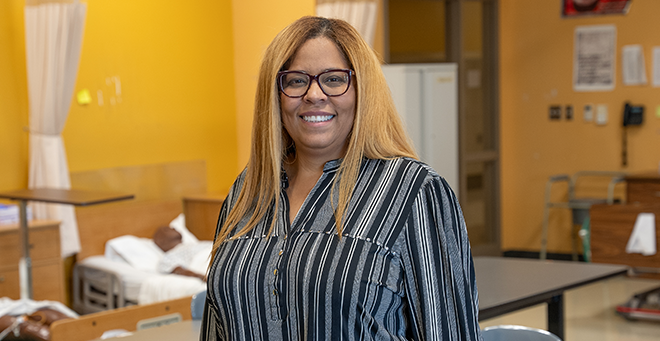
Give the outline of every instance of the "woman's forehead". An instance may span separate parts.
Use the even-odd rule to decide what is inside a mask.
[[[337,45],[334,41],[326,37],[317,37],[305,41],[298,49],[290,59],[287,69],[292,70],[300,70],[315,74],[329,69],[338,68],[348,68],[349,64],[341,49]]]

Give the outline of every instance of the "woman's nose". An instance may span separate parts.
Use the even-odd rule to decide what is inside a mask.
[[[320,87],[320,86],[317,81],[312,81],[312,82],[305,96],[305,99],[311,101],[325,100],[327,97]]]

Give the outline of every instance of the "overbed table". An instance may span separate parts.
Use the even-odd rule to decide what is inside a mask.
[[[96,192],[80,190],[61,189],[44,188],[26,189],[0,193],[0,198],[4,198],[19,201],[20,228],[22,237],[23,251],[23,255],[22,260],[19,265],[20,272],[21,294],[21,299],[33,299],[31,261],[29,253],[29,247],[27,213],[27,202],[31,201],[80,206],[86,206],[99,204],[122,200],[132,199],[134,196],[130,194],[125,194]]]
[[[564,314],[563,293],[568,290],[612,277],[625,274],[629,270],[629,266],[561,261],[544,261],[533,259],[505,258],[500,257],[474,257],[475,269],[479,294],[479,319],[484,320],[542,303],[547,303],[548,330],[564,340]]]

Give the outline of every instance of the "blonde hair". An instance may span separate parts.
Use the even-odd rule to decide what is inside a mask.
[[[380,62],[370,47],[351,25],[342,20],[317,17],[303,17],[288,26],[277,35],[266,50],[259,74],[254,113],[251,152],[246,171],[244,183],[235,205],[229,213],[216,238],[212,255],[246,215],[250,217],[246,225],[236,233],[235,237],[242,236],[255,227],[257,223],[265,217],[271,207],[278,207],[280,199],[282,163],[292,151],[292,142],[282,125],[279,93],[276,77],[278,72],[287,68],[300,46],[310,39],[326,37],[335,43],[355,73],[355,81],[357,102],[353,128],[349,136],[347,151],[334,182],[333,191],[338,190],[338,204],[335,210],[337,232],[341,237],[343,216],[351,197],[363,158],[388,159],[404,156],[418,158],[402,124],[393,102],[390,91],[382,72]],[[270,235],[277,221],[277,208],[270,225]]]

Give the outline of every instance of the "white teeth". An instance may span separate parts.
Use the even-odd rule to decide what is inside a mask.
[[[324,115],[322,116],[302,116],[303,120],[304,120],[307,122],[313,122],[311,123],[322,122],[327,121],[333,118],[333,115]]]

